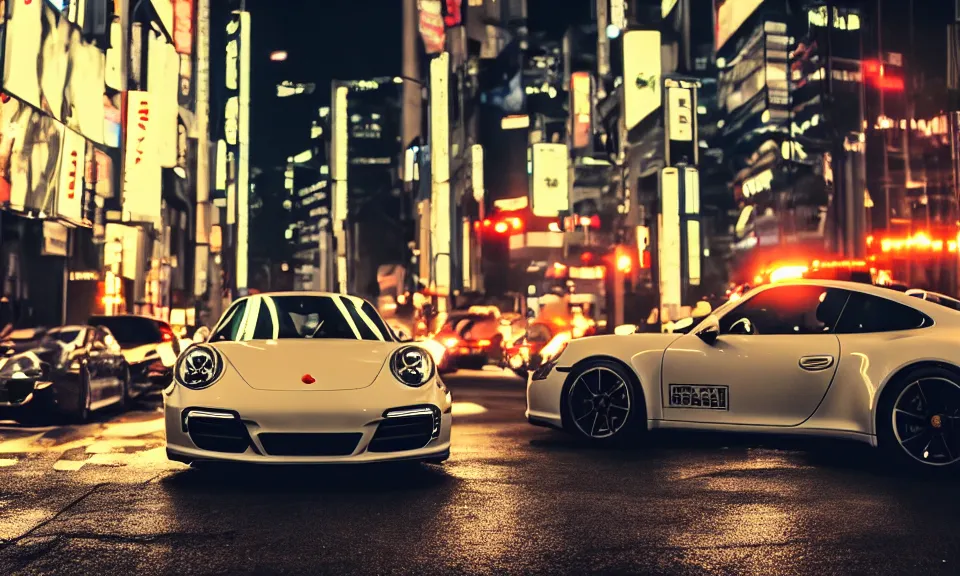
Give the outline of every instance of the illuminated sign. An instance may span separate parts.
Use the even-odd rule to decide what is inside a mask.
[[[188,55],[192,53],[193,47],[193,0],[175,0],[174,9],[174,25],[173,38],[175,47],[178,53]]]
[[[591,123],[591,110],[592,78],[588,72],[576,72],[571,75],[571,92],[573,116],[573,147],[577,149],[585,148],[589,145],[592,134]]]
[[[88,270],[84,271],[69,271],[69,281],[98,281],[100,278],[99,272],[95,270]]]
[[[690,89],[678,87],[670,87],[668,90],[669,134],[670,140],[690,142],[693,138],[693,127],[694,117],[692,107],[692,101],[693,95]]]
[[[661,0],[661,14],[662,18],[666,18],[677,4],[679,0]]]
[[[759,7],[763,2],[763,0],[726,0],[717,8],[716,27],[716,49],[720,49],[741,26]]]
[[[562,211],[569,210],[569,153],[566,144],[551,144],[541,143],[533,145],[533,173],[531,190],[532,196],[532,210],[535,216],[550,217],[555,217]]]
[[[60,216],[71,221],[78,222],[82,220],[82,205],[83,175],[82,171],[85,167],[85,155],[86,141],[82,136],[69,129],[65,129],[62,143],[61,156],[60,179],[57,195],[57,211]]]
[[[123,211],[131,220],[153,222],[160,220],[161,198],[161,170],[155,137],[152,125],[155,121],[152,104],[152,93],[144,91],[128,91],[125,155],[122,195]]]
[[[445,27],[444,18],[442,14],[442,5],[440,0],[418,0],[419,22],[419,29],[427,54],[434,54],[443,52],[445,45]]]
[[[626,127],[629,131],[661,106],[661,55],[660,51],[661,37],[658,31],[638,31],[628,31],[624,36],[623,47],[624,75],[624,111]]]
[[[774,176],[772,170],[768,169],[744,181],[742,185],[742,193],[745,198],[749,198],[761,192],[771,190]]]
[[[482,145],[478,144],[474,144],[471,148],[471,170],[473,194],[475,201],[479,203],[483,201],[484,195],[484,153]]]

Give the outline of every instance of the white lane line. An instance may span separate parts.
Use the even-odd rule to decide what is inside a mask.
[[[484,406],[470,402],[453,402],[452,409],[452,416],[462,416],[482,414],[488,411]]]
[[[0,467],[8,467],[13,466],[18,463],[18,459],[14,458],[0,458]]]

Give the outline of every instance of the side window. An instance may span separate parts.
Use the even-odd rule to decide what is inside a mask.
[[[912,308],[884,298],[860,293],[851,294],[850,299],[838,323],[836,333],[843,334],[872,333],[908,330],[923,328],[933,325],[933,321],[924,314]]]
[[[227,314],[225,321],[221,323],[211,338],[211,341],[237,341],[247,303],[247,300],[243,300],[234,306]]]
[[[768,335],[803,334],[821,334],[833,331],[848,296],[847,292],[835,289],[829,289],[813,285],[795,285],[770,288],[757,294],[725,314],[720,320],[720,334],[745,334]]]

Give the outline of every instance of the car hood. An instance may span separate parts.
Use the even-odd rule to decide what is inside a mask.
[[[396,342],[320,339],[277,340],[236,342],[219,342],[213,345],[233,367],[248,385],[259,390],[292,391],[331,391],[354,390],[368,387],[375,381],[392,353],[398,346]],[[302,381],[307,374],[316,381],[308,385]]]

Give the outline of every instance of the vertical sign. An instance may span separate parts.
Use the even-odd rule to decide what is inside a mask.
[[[559,213],[569,209],[569,189],[568,185],[569,165],[569,153],[566,144],[555,144],[539,143],[533,145],[532,161],[533,167],[531,204],[534,215],[540,217],[557,217]]]
[[[250,52],[251,46],[250,13],[243,10],[240,14],[239,96],[239,112],[238,133],[239,153],[237,171],[237,243],[236,278],[238,291],[247,289],[248,273],[248,244],[249,230],[248,226],[249,210],[249,174],[250,92]]]
[[[578,149],[587,148],[590,144],[592,135],[591,122],[592,78],[588,72],[581,71],[571,74],[571,93],[573,117],[573,148]]]
[[[629,131],[661,106],[661,57],[660,46],[661,40],[659,31],[634,30],[626,33],[623,40],[624,92],[624,108],[625,128]]]
[[[332,147],[333,161],[331,166],[334,185],[332,213],[335,228],[342,228],[342,224],[347,218],[347,204],[348,200],[347,191],[348,157],[348,97],[349,89],[345,86],[337,86],[334,93],[333,116],[333,136]]]
[[[188,55],[192,54],[193,46],[193,0],[174,0],[174,25],[173,36],[174,44],[178,53]]]
[[[659,273],[662,315],[664,318],[664,312],[672,313],[681,305],[682,279],[682,269],[680,201],[680,182],[678,168],[664,168],[661,172],[660,186],[661,208],[658,239],[659,257]]]
[[[477,203],[482,203],[485,195],[484,190],[484,152],[481,144],[474,144],[471,148],[471,169],[473,196]]]
[[[153,126],[155,119],[153,115],[151,93],[144,91],[129,91],[127,95],[126,140],[124,158],[122,201],[125,218],[138,222],[159,222],[161,214],[161,172]]]
[[[83,217],[83,172],[85,168],[85,156],[86,140],[80,135],[69,129],[65,128],[62,142],[60,176],[60,181],[57,190],[57,215],[63,218],[75,222],[80,222]]]
[[[438,287],[452,287],[451,262],[454,248],[451,241],[453,234],[451,212],[451,198],[449,176],[449,106],[448,93],[449,53],[443,52],[431,61],[430,70],[430,144],[432,181],[431,208],[431,254],[435,272],[434,281]]]
[[[689,88],[671,87],[668,90],[669,122],[669,140],[689,142],[693,140],[693,121],[692,98],[692,92]]]

